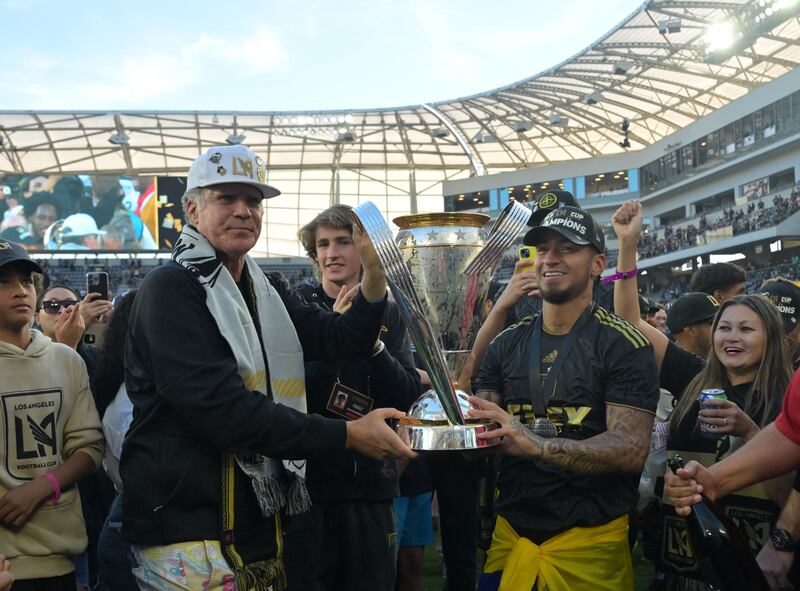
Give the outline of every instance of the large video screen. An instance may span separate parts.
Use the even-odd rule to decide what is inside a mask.
[[[183,226],[183,212],[180,200],[186,180],[178,177],[134,176],[50,175],[41,174],[21,175],[0,173],[0,237],[20,243],[31,251],[148,251],[171,250]]]

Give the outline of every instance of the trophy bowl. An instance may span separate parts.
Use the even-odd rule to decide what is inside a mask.
[[[477,435],[497,428],[496,422],[479,419],[472,419],[467,416],[470,408],[467,393],[459,389],[455,390],[458,403],[465,418],[465,424],[452,424],[448,418],[435,391],[431,389],[424,393],[409,409],[407,416],[399,420],[398,432],[401,437],[409,442],[410,447],[416,451],[429,452],[459,450],[463,451],[489,449],[497,445],[497,441],[479,439]]]

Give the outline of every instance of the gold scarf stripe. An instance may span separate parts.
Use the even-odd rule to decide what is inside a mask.
[[[265,391],[266,385],[266,372],[263,370],[259,370],[254,373],[246,375],[243,379],[246,388],[250,391]]]
[[[277,379],[273,380],[272,385],[274,395],[278,398],[284,398],[303,397],[305,392],[303,379],[293,378],[287,379]]]

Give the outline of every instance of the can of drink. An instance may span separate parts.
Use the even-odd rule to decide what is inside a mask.
[[[726,400],[727,397],[723,389],[710,388],[708,389],[703,389],[699,396],[700,409],[706,409],[707,407],[706,402],[711,399]],[[718,439],[723,436],[717,432],[718,427],[716,425],[712,425],[699,421],[699,429],[702,436],[713,439]]]

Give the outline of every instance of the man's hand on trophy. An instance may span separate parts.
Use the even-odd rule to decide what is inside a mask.
[[[347,440],[346,447],[375,459],[393,458],[398,459],[413,459],[417,456],[386,422],[389,419],[399,419],[405,417],[405,413],[391,408],[381,408],[372,411],[360,419],[346,422],[347,432]]]
[[[371,240],[364,230],[356,216],[354,216],[353,231],[353,241],[359,253],[364,273],[362,279],[361,290],[367,300],[374,303],[382,301],[386,296],[386,282],[383,269],[377,253]]]
[[[617,236],[621,240],[638,240],[642,230],[643,224],[643,214],[641,205],[638,200],[627,200],[617,210],[612,217],[612,225]]]
[[[542,451],[543,439],[532,432],[516,418],[511,415],[496,404],[478,397],[473,396],[469,398],[472,409],[468,412],[471,418],[489,419],[494,421],[501,426],[497,429],[477,434],[478,438],[494,442],[499,439],[500,443],[499,448],[503,453],[510,455],[540,457]]]
[[[365,271],[369,270],[375,272],[379,271],[382,273],[383,269],[378,255],[370,238],[361,225],[359,221],[353,223],[353,240],[361,258],[361,261]]]

